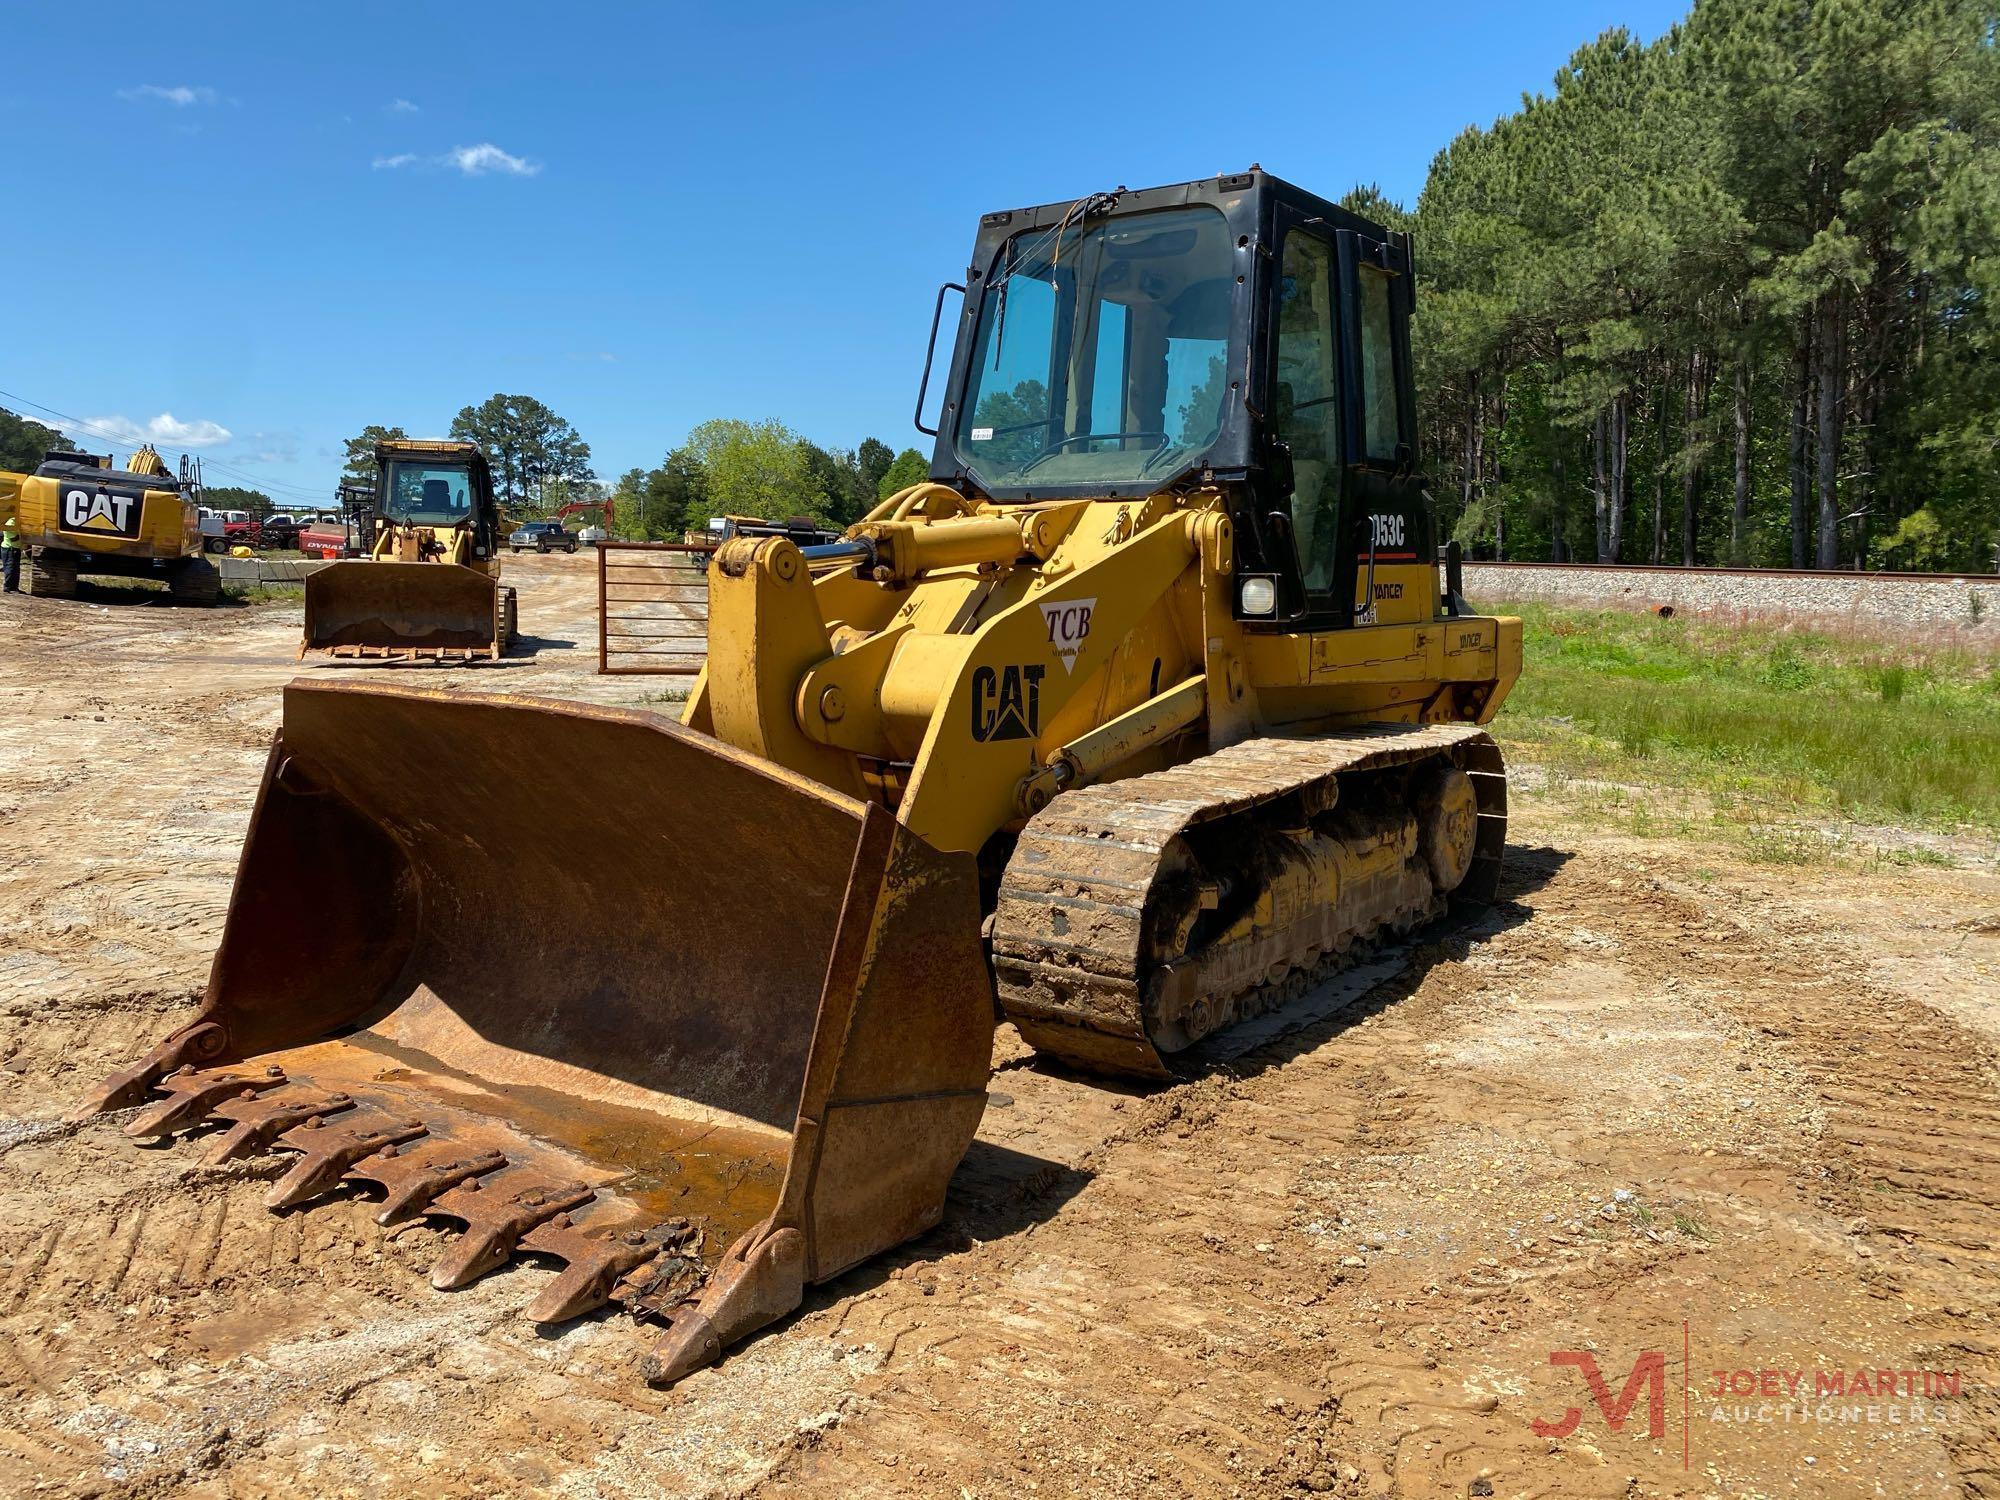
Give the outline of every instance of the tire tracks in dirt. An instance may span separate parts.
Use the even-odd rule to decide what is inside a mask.
[[[1819,1334],[1880,1364],[1961,1366],[1969,1388],[1992,1389],[1983,1344],[1940,1343],[1936,1325],[1991,1318],[1986,1237],[1972,1212],[1989,1193],[1990,1047],[1906,996],[1855,995],[1848,963],[1817,926],[1779,955],[1726,890],[1702,895],[1675,857],[1635,880],[1608,849],[1590,852],[1529,900],[1536,917],[1480,948],[1445,942],[1356,1008],[1212,1076],[1146,1097],[1092,1104],[1085,1084],[1014,1066],[995,1079],[1034,1120],[1006,1140],[1052,1159],[982,1201],[961,1182],[946,1231],[846,1301],[841,1329],[890,1352],[835,1425],[802,1437],[759,1491],[924,1493],[959,1484],[978,1494],[1027,1485],[1102,1493],[1461,1493],[1481,1481],[1499,1493],[1602,1494],[1625,1486],[1681,1488],[1679,1412],[1665,1442],[1544,1439],[1533,1426],[1564,1394],[1534,1372],[1554,1347],[1606,1347],[1605,1368],[1671,1335],[1673,1383],[1701,1381],[1680,1359],[1680,1318],[1709,1306],[1713,1358],[1744,1337],[1771,1360]],[[1612,950],[1637,975],[1671,976],[1658,1031],[1687,1077],[1635,1107],[1586,1071],[1554,1091],[1540,1062],[1523,1072],[1478,1031],[1523,974],[1560,987],[1580,950]],[[1359,1205],[1403,1180],[1456,1195],[1431,1228],[1456,1243],[1437,1254],[1343,1226],[1328,1254],[1301,1152],[1329,1163],[1332,1198]],[[1760,1433],[1719,1430],[1695,1413],[1689,1444],[1714,1489],[1764,1488],[1799,1460]],[[1819,1443],[1820,1480],[1926,1476],[1937,1452],[1921,1434],[1891,1453]],[[1983,1394],[1960,1404],[1942,1441],[1967,1493],[1986,1493],[1996,1415]],[[1913,1143],[1937,1144],[1940,1115],[1969,1108],[1979,1129],[1928,1167]],[[1887,1124],[1887,1155],[1858,1154],[1842,1133]],[[1857,1287],[1830,1299],[1820,1287],[1852,1267]],[[1610,1186],[1651,1183],[1624,1208]],[[1579,1211],[1577,1175],[1603,1178]],[[1882,1303],[1918,1309],[1883,1328]],[[1745,1294],[1769,1279],[1770,1314]],[[1979,1288],[1968,1297],[1966,1256],[1978,1256]]]

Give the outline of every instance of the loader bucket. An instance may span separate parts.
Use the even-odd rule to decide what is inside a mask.
[[[307,575],[305,582],[304,628],[300,652],[321,651],[358,655],[500,656],[496,578],[470,567],[437,562],[404,562],[351,559],[334,562]]]
[[[432,1275],[441,1289],[462,1284],[527,1250],[567,1264],[529,1311],[549,1322],[613,1301],[672,1323],[645,1369],[670,1381],[797,1305],[805,1288],[930,1227],[983,1110],[993,1014],[973,859],[932,849],[881,808],[852,800],[653,714],[533,699],[298,680],[289,686],[200,1013],[138,1065],[106,1083],[86,1111],[148,1103],[125,1129],[155,1137],[210,1125],[210,1160],[277,1149],[294,1154],[267,1201],[280,1211],[332,1190],[371,1184],[384,1192],[383,1220],[423,1212],[467,1227]]]

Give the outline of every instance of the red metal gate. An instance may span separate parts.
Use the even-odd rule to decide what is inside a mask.
[[[708,608],[707,569],[713,546],[670,543],[605,541],[598,544],[599,602],[598,672],[607,675],[691,675],[700,672],[706,657]]]

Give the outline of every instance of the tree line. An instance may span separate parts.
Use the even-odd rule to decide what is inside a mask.
[[[489,463],[497,499],[504,507],[543,508],[551,490],[592,481],[591,450],[574,427],[540,400],[530,396],[497,393],[481,403],[462,407],[449,425],[449,439],[477,444]],[[401,427],[370,424],[346,443],[341,483],[371,484],[376,476],[375,447],[382,441],[411,441],[411,434]]]
[[[852,450],[822,447],[775,420],[751,421],[723,418],[701,423],[653,469],[634,468],[621,475],[613,489],[621,534],[637,538],[677,540],[684,531],[701,529],[713,515],[751,515],[779,521],[808,516],[823,525],[843,527],[861,518],[877,501],[928,476],[929,463],[914,447],[898,453],[872,436]]]
[[[1435,159],[1413,213],[1363,187],[1346,204],[1415,238],[1419,309],[1414,331],[1424,453],[1448,527],[1478,554],[1523,559],[1990,570],[2000,535],[2000,27],[1993,5],[1952,0],[1699,0],[1685,20],[1649,45],[1615,29],[1578,50],[1544,92],[1489,127],[1467,129]]]
[[[1976,570],[2000,567],[2000,14],[1991,0],[1698,0],[1685,19],[1649,44],[1615,28],[1577,50],[1545,90],[1489,126],[1468,128],[1437,155],[1413,210],[1359,187],[1343,203],[1415,238],[1420,448],[1446,528],[1477,555],[1521,559]],[[777,421],[707,420],[651,467],[600,480],[578,431],[536,398],[499,394],[456,415],[450,434],[481,444],[510,513],[546,513],[565,500],[615,498],[621,534],[670,539],[724,512],[847,524],[928,469],[922,455],[869,437],[852,450],[820,446]],[[0,412],[0,455],[28,468],[61,434]],[[373,443],[402,429],[370,427],[348,443],[347,478],[373,479]]]
[[[551,514],[568,502],[612,501],[619,536],[674,540],[719,514],[755,515],[773,519],[811,518],[822,525],[843,526],[861,517],[877,500],[925,477],[929,463],[913,448],[898,453],[876,438],[864,439],[855,450],[822,447],[775,420],[714,419],[699,424],[653,468],[634,467],[608,483],[593,473],[589,446],[568,422],[534,397],[499,394],[461,409],[450,426],[450,437],[478,444],[492,469],[497,500],[514,517]],[[372,483],[377,442],[410,438],[402,427],[371,424],[347,442],[342,481]]]
[[[33,473],[50,451],[73,452],[76,446],[58,430],[0,407],[0,469],[17,473]]]

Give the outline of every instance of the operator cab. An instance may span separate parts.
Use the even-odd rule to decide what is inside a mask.
[[[981,221],[938,425],[919,427],[937,437],[930,478],[995,502],[1133,498],[1216,485],[1230,494],[1240,578],[1266,581],[1237,592],[1237,618],[1286,630],[1335,628],[1375,619],[1375,601],[1403,594],[1380,574],[1434,557],[1431,514],[1414,469],[1415,406],[1407,324],[1413,302],[1410,240],[1254,168],[1250,172],[1162,188],[1101,193],[1067,203],[988,214]]]
[[[470,527],[475,557],[490,556],[497,540],[498,515],[485,458],[471,445],[388,442],[377,447],[379,479],[374,499],[377,514],[391,523],[443,531]]]

